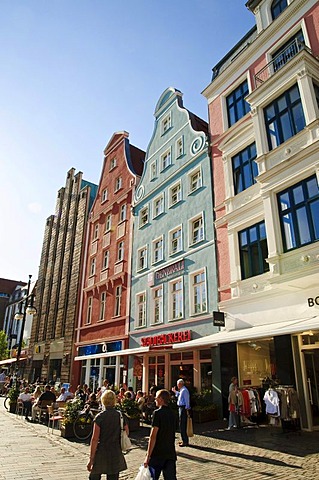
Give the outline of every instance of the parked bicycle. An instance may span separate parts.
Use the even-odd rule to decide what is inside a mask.
[[[88,440],[91,436],[93,432],[93,421],[97,413],[99,413],[99,410],[90,408],[88,405],[84,410],[80,411],[73,425],[73,429],[75,437],[79,440],[82,441]]]

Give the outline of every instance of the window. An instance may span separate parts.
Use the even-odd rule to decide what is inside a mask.
[[[315,175],[306,179],[278,194],[279,213],[284,246],[284,250],[288,251],[319,240],[319,194],[318,183]]]
[[[91,295],[88,299],[87,304],[87,309],[86,324],[90,324],[91,323],[92,315],[92,310],[93,298]]]
[[[249,94],[248,83],[246,79],[242,84],[237,87],[231,94],[226,97],[226,101],[228,117],[228,123],[229,127],[236,123],[239,119],[246,115],[250,110],[249,104],[245,101],[245,97]]]
[[[282,12],[282,11],[286,9],[288,5],[287,2],[287,0],[274,0],[272,3],[271,7],[271,11],[272,19],[275,20]]]
[[[142,227],[148,223],[148,206],[147,206],[142,209],[141,208],[140,215],[140,219],[139,226]]]
[[[100,225],[96,224],[94,225],[93,236],[93,240],[96,240],[98,238],[99,226]]]
[[[291,38],[286,42],[276,51],[272,54],[274,71],[276,71],[282,67],[294,57],[300,50],[304,48],[305,43],[304,42],[304,37],[301,30],[295,34],[293,38]]]
[[[319,110],[319,86],[317,84],[313,84],[314,88],[315,94],[316,99],[318,108]]]
[[[165,170],[167,167],[171,165],[171,151],[169,150],[163,154],[161,158],[161,170]]]
[[[181,184],[179,183],[170,188],[169,193],[170,191],[170,206],[173,206],[182,200],[181,192]]]
[[[296,134],[304,128],[305,124],[305,120],[298,87],[299,86],[295,85],[278,98],[267,107],[265,108],[264,112],[267,134],[269,150],[272,150]]]
[[[195,244],[204,240],[204,232],[203,215],[201,214],[200,216],[190,221],[190,244]]]
[[[121,302],[122,290],[122,286],[117,286],[115,290],[115,307],[114,316],[120,316],[121,312]]]
[[[157,161],[153,161],[150,166],[150,176],[151,180],[154,180],[157,176]]]
[[[158,239],[156,239],[153,243],[153,263],[156,263],[163,260],[163,237],[162,237]]]
[[[103,259],[103,264],[102,268],[105,269],[109,267],[109,250],[107,250],[104,252]]]
[[[191,310],[192,314],[198,314],[203,313],[207,311],[207,303],[206,282],[206,278],[205,271],[203,270],[196,273],[191,276]]]
[[[180,137],[176,142],[176,156],[177,158],[181,157],[184,153],[183,138],[184,137]]]
[[[169,283],[169,293],[170,297],[169,302],[169,316],[170,320],[175,320],[183,318],[183,285],[182,278],[179,278]]]
[[[170,255],[174,255],[176,253],[181,251],[182,249],[182,226],[180,226],[170,232]]]
[[[137,271],[142,270],[145,268],[147,268],[147,247],[142,247],[144,248],[139,249],[137,255]]]
[[[116,167],[117,163],[116,158],[112,158],[114,159],[111,159],[110,164],[110,169],[109,169],[110,171]]]
[[[152,323],[156,324],[164,322],[163,321],[163,288],[162,286],[152,290],[153,299],[152,318]]]
[[[106,216],[105,227],[105,232],[109,232],[111,229],[111,224],[112,216],[113,215],[109,214]]]
[[[115,181],[115,192],[116,192],[122,188],[122,177],[117,177]]]
[[[193,192],[202,186],[202,182],[201,171],[199,167],[195,172],[192,172],[189,176],[189,191],[192,192]]]
[[[262,274],[269,271],[269,265],[266,261],[268,254],[267,239],[266,237],[265,222],[263,221],[239,232],[239,245],[240,253],[241,273],[242,279],[243,279]]]
[[[104,189],[102,193],[102,203],[106,201],[108,197],[108,193],[107,189]]]
[[[137,295],[137,314],[136,319],[137,317],[136,323],[136,327],[142,327],[146,325],[146,294],[147,293],[143,292]]]
[[[117,254],[117,261],[122,261],[124,258],[124,241],[122,241],[118,243]]]
[[[90,268],[90,272],[89,275],[91,276],[95,275],[96,265],[96,258],[93,258],[91,262]]]
[[[161,196],[155,199],[153,203],[153,216],[154,218],[158,216],[164,212],[164,197],[162,194]]]
[[[254,142],[232,158],[233,175],[234,183],[234,188],[235,194],[237,194],[244,190],[248,188],[256,182],[255,178],[257,177],[258,173],[258,169],[257,165],[255,161],[256,156],[256,147]]]
[[[99,320],[104,320],[105,314],[106,296],[106,292],[102,292],[100,298],[100,311]]]
[[[127,205],[126,204],[122,204],[120,208],[120,220],[119,218],[120,222],[121,222],[125,220],[126,220]]]
[[[171,127],[171,115],[169,114],[163,119],[162,124],[162,134],[166,133]]]

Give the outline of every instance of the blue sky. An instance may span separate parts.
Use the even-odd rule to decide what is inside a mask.
[[[27,281],[29,273],[37,277],[46,217],[54,213],[57,190],[65,184],[66,172],[72,167],[83,172],[85,179],[98,183],[103,159],[103,150],[113,133],[118,130],[129,131],[131,143],[145,150],[152,134],[154,119],[153,114],[156,103],[163,91],[171,85],[184,93],[184,106],[207,121],[207,103],[201,92],[210,82],[212,68],[240,39],[254,24],[254,16],[245,8],[245,0],[156,0],[2,0],[0,23],[0,60],[1,64],[0,87],[0,172],[1,184],[0,195],[1,217],[0,252],[0,277]]]

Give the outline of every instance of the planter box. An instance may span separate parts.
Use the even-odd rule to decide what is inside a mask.
[[[61,435],[61,437],[66,438],[73,438],[75,437],[73,427],[73,423],[66,423],[65,425],[61,425],[60,429]]]
[[[12,413],[16,413],[17,403],[18,402],[10,402],[9,405],[9,412]]]
[[[217,409],[212,409],[210,410],[193,410],[193,422],[196,423],[203,423],[215,420],[218,418],[218,413]]]
[[[130,433],[131,432],[138,430],[140,426],[140,419],[138,418],[128,418],[128,424]]]

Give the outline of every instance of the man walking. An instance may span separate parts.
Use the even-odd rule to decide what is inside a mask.
[[[183,379],[178,379],[177,384],[178,392],[174,386],[173,389],[177,398],[177,404],[179,408],[179,423],[181,436],[182,440],[179,444],[179,446],[184,447],[189,445],[189,439],[187,435],[187,418],[189,413],[190,407],[190,395],[188,390],[185,385]]]
[[[164,480],[176,480],[176,462],[175,439],[175,416],[173,412],[169,407],[170,393],[166,390],[162,389],[162,390],[157,391],[155,399],[156,405],[158,408],[154,411],[152,419],[152,427],[150,435],[147,453],[144,462],[145,467],[149,466],[154,480],[158,480],[162,471],[163,473]]]

